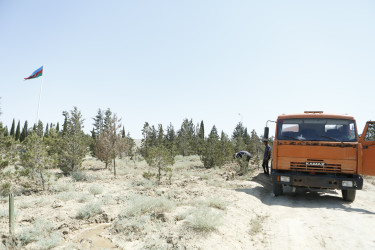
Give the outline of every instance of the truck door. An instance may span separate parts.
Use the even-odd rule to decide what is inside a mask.
[[[375,121],[371,121],[367,122],[364,130],[360,139],[360,143],[362,144],[362,173],[360,174],[375,176]]]

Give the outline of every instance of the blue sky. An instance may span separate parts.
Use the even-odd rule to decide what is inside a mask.
[[[375,78],[375,1],[239,1],[92,1],[10,1],[0,0],[0,91],[2,115],[0,119],[9,128],[13,119],[33,123],[36,117],[40,83],[40,78],[26,81],[22,81],[41,65],[45,65],[43,89],[39,117],[45,123],[63,122],[62,112],[77,106],[85,119],[85,132],[92,129],[92,119],[99,109],[109,108],[121,118],[126,130],[135,138],[141,138],[141,130],[145,121],[155,125],[161,123],[166,127],[170,122],[178,129],[184,118],[192,118],[195,123],[204,120],[207,134],[213,125],[231,135],[236,124],[240,121],[250,130],[255,129],[260,135],[267,120],[274,120],[281,113],[298,113],[307,110],[322,110],[329,113],[351,114],[356,118],[360,134],[367,120],[375,120],[374,108]]]

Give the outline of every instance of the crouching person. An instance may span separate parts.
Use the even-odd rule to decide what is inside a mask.
[[[251,154],[249,152],[245,151],[241,151],[234,154],[234,157],[237,161],[240,167],[240,171],[239,175],[243,175],[247,173],[248,169],[249,162],[251,158]]]

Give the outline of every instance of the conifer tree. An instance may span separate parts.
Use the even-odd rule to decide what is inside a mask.
[[[17,142],[20,138],[21,131],[20,130],[20,121],[18,121],[18,122],[15,135],[15,139]]]
[[[177,140],[179,153],[184,156],[187,156],[195,153],[196,151],[195,131],[195,127],[192,120],[184,119],[183,124],[182,122],[181,128],[177,133]]]
[[[44,135],[46,137],[48,137],[49,133],[49,124],[47,123]],[[52,126],[51,125],[51,127],[52,127]]]
[[[20,139],[21,142],[23,142],[26,138],[28,134],[28,123],[29,122],[25,121],[21,134]]]
[[[83,130],[83,119],[80,111],[75,106],[68,114],[67,110],[62,113],[65,118],[64,127],[65,133],[63,134],[61,151],[59,155],[58,166],[66,173],[74,172],[81,169],[82,162],[87,152],[87,148],[86,139]]]
[[[94,122],[93,124],[94,128],[93,127],[94,132],[93,137],[94,138],[99,135],[103,133],[104,131],[104,114],[102,110],[100,109],[98,109],[97,115],[93,118]]]
[[[165,145],[168,150],[172,155],[174,157],[177,153],[176,138],[176,134],[173,125],[170,123],[167,127],[165,138]]]
[[[164,132],[162,124],[158,124],[157,140],[157,145],[164,145]]]
[[[6,125],[3,129],[3,133],[5,137],[9,136],[8,128]]]
[[[30,178],[34,179],[35,173],[39,176],[42,184],[43,190],[45,190],[45,186],[46,170],[52,166],[52,159],[48,155],[45,146],[41,137],[34,132],[29,135],[24,142],[24,152],[21,156],[21,161],[22,165]]]
[[[205,136],[204,125],[203,120],[202,120],[199,127],[197,138],[197,154],[201,156],[204,149],[205,143]]]
[[[122,138],[126,138],[126,135],[124,126],[123,125],[122,132]]]
[[[35,128],[37,129],[36,133],[41,137],[43,137],[44,133],[44,129],[43,122],[39,120],[38,123],[37,127]]]
[[[13,137],[15,137],[15,120],[14,118],[12,124],[9,135]]]
[[[56,127],[56,132],[59,133],[60,131],[59,132],[60,128],[59,123],[58,121]]]
[[[222,166],[223,164],[220,145],[219,136],[215,125],[214,125],[206,141],[204,151],[203,151],[201,159],[205,167],[207,167]]]

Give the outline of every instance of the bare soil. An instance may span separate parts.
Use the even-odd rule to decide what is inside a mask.
[[[60,233],[61,239],[53,249],[210,249],[375,249],[375,235],[372,230],[375,224],[375,178],[365,178],[364,189],[358,192],[354,203],[343,202],[340,191],[321,192],[305,189],[298,189],[294,192],[289,188],[285,188],[283,196],[273,197],[271,179],[254,166],[252,172],[240,177],[236,173],[237,165],[228,165],[219,169],[205,169],[194,159],[185,159],[174,169],[171,181],[164,175],[162,184],[146,181],[141,174],[147,170],[147,166],[129,162],[119,163],[117,179],[113,177],[113,172],[103,168],[99,163],[92,161],[87,162],[87,174],[94,179],[89,182],[73,182],[69,176],[61,178],[47,191],[25,195],[21,194],[15,197],[16,215],[16,235],[21,235],[23,229],[31,225],[36,218],[42,218],[53,223],[55,231]],[[113,226],[122,210],[129,206],[129,198],[136,194],[151,197],[166,197],[174,202],[175,206],[169,211],[159,216],[149,214],[142,232],[129,235],[115,231]],[[222,223],[213,230],[207,231],[195,231],[188,227],[187,219],[178,217],[196,207],[201,202],[213,198],[226,202],[225,208],[217,209],[222,217]],[[87,219],[76,219],[77,211],[87,204],[96,200],[103,204],[101,213]],[[8,217],[0,217],[0,234],[3,243],[9,242]],[[103,190],[102,194],[91,195],[88,190],[91,185],[99,185]],[[53,187],[64,184],[70,186],[70,191],[58,192]],[[36,241],[21,247],[28,249],[36,249],[41,248]],[[5,210],[8,206],[7,200],[3,198],[0,202],[0,209]],[[88,201],[78,202],[81,195],[88,195]],[[64,198],[63,192],[75,195],[70,198]]]

